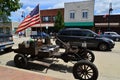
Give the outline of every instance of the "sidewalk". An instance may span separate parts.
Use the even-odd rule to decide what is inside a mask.
[[[35,72],[28,71],[24,70],[11,67],[0,65],[0,80],[60,80],[62,79],[52,78],[54,77],[44,76],[39,74]]]

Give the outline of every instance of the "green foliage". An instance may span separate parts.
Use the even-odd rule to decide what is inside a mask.
[[[59,11],[58,10],[57,16],[55,18],[55,22],[54,27],[57,32],[61,29],[64,28],[64,21],[62,15],[63,14]]]
[[[11,12],[15,12],[18,8],[19,10],[22,5],[22,4],[18,2],[21,0],[0,0],[0,16],[1,16],[5,16],[6,14],[6,19],[4,17],[2,17],[3,21],[5,19],[6,21],[10,21],[9,20],[8,16],[12,15],[11,14]],[[4,18],[4,19],[3,19],[3,18]],[[7,19],[8,19],[8,20],[7,20]]]

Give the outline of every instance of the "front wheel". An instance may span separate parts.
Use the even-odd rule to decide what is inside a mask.
[[[102,51],[106,51],[108,48],[107,44],[103,43],[99,45],[99,50]]]
[[[94,62],[95,58],[95,56],[92,51],[91,51],[87,49],[81,53],[82,55],[83,53],[82,58],[91,62]]]
[[[73,66],[73,74],[76,79],[83,80],[97,80],[98,76],[98,70],[96,66],[92,63],[88,61],[84,60],[82,60],[80,61]]]
[[[14,62],[17,67],[22,68],[26,68],[27,66],[27,58],[22,54],[16,54],[14,58]]]
[[[119,41],[119,38],[116,38],[116,41]]]

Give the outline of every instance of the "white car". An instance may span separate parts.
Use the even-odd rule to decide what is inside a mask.
[[[120,35],[118,33],[114,32],[104,32],[103,36],[111,39],[115,41],[120,41]]]

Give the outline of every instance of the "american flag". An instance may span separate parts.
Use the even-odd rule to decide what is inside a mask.
[[[30,14],[26,16],[26,18],[22,21],[18,27],[18,30],[17,28],[16,33],[20,32],[28,28],[29,27],[30,27],[36,24],[40,24],[41,20],[40,21],[39,10],[39,3],[30,13]]]

